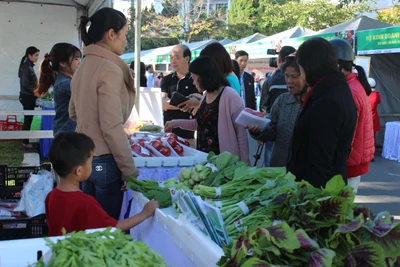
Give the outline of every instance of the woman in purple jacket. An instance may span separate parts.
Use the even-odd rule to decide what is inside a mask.
[[[226,151],[239,156],[240,160],[249,163],[248,138],[244,127],[236,123],[235,120],[244,108],[243,102],[235,90],[228,86],[228,82],[222,73],[214,60],[206,56],[200,56],[192,62],[189,68],[195,86],[203,95],[200,106],[193,120],[174,120],[170,121],[165,124],[165,132],[169,132],[174,128],[180,128],[188,130],[197,131],[197,149],[207,153],[212,151],[217,154]]]

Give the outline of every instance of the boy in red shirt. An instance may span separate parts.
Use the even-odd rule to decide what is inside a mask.
[[[92,163],[94,148],[94,144],[90,137],[83,134],[72,132],[66,133],[59,133],[54,139],[49,152],[49,157],[55,171],[60,177],[60,181],[57,187],[50,192],[46,198],[45,202],[48,231],[48,236],[57,236],[62,234],[61,230],[65,227],[66,233],[96,228],[115,227],[125,231],[137,225],[153,215],[158,206],[158,202],[153,200],[147,203],[141,212],[127,219],[117,221],[106,213],[94,197],[83,193],[79,188],[79,183],[88,179],[92,170]]]

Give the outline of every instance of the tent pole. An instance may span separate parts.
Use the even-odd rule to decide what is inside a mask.
[[[141,58],[140,60],[141,44],[141,0],[135,0],[136,4],[135,13],[135,21],[136,19],[135,28],[135,82],[136,94],[135,105],[140,119],[140,102],[139,104],[140,98],[140,79],[141,75],[140,70],[140,66]]]

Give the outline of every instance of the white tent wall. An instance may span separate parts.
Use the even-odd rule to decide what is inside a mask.
[[[17,74],[18,67],[27,47],[34,46],[40,50],[40,56],[35,68],[37,74],[40,63],[45,53],[50,51],[53,45],[59,42],[67,42],[79,46],[78,27],[79,19],[81,15],[90,14],[102,7],[111,5],[111,0],[80,0],[76,1],[68,0],[43,0],[41,1],[14,1],[8,2],[0,1],[0,45],[0,110],[20,110],[22,107],[18,99],[20,89],[19,80]]]

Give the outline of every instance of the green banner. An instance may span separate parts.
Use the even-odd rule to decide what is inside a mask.
[[[358,51],[358,55],[378,54],[383,53],[400,53],[400,26],[396,27],[384,28],[372,30],[361,31],[357,33]]]

